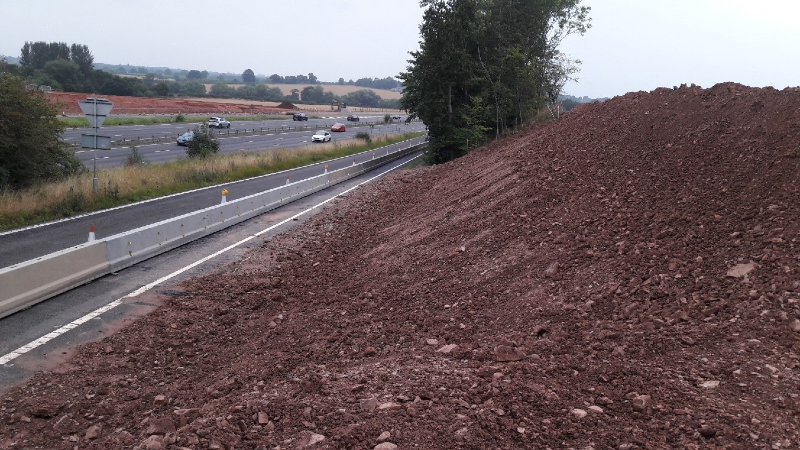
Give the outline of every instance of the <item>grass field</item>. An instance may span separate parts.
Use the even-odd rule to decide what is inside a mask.
[[[165,164],[142,164],[106,169],[98,172],[98,193],[93,195],[93,175],[89,170],[78,176],[55,183],[51,183],[22,191],[0,191],[0,230],[6,230],[113,207],[190,190],[281,171],[335,158],[351,155],[422,135],[422,133],[406,133],[377,137],[370,143],[358,140],[329,143],[290,149],[281,149],[264,152],[244,152],[201,159],[183,159]]]

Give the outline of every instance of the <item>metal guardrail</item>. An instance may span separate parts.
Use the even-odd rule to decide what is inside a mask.
[[[99,240],[93,241],[0,269],[0,318],[31,306],[68,290],[241,222],[351,178],[427,147],[426,141],[390,153],[387,147],[385,155],[377,156],[381,149],[373,149],[371,158],[351,166],[238,199]]]

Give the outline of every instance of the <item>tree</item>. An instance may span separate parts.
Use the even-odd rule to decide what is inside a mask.
[[[161,97],[165,97],[169,95],[169,87],[167,83],[163,82],[158,82],[160,83],[155,84],[152,89],[154,95]]]
[[[308,76],[308,82],[314,84],[318,83],[318,79],[313,73],[309,73]]]
[[[83,78],[78,64],[59,58],[46,63],[41,70],[57,82],[61,89],[67,91],[75,91],[79,89]]]
[[[203,124],[195,128],[193,137],[187,144],[187,155],[191,158],[205,158],[217,154],[219,150],[219,143],[208,128],[207,124],[203,122]]]
[[[398,76],[403,81],[404,93],[401,103],[411,116],[420,118],[428,125],[430,137],[430,162],[442,162],[461,156],[475,146],[523,124],[536,114],[537,108],[546,103],[563,85],[564,78],[574,74],[574,66],[563,65],[557,49],[564,37],[573,33],[583,34],[589,26],[588,8],[580,6],[580,0],[543,0],[531,1],[509,0],[422,0],[421,5],[425,10],[422,24],[420,50],[412,53],[407,71]],[[363,79],[356,84],[367,82]]]
[[[72,44],[70,48],[70,60],[77,64],[84,76],[88,76],[93,69],[93,56],[86,45]]]
[[[189,70],[186,75],[186,79],[191,80],[198,80],[203,78],[202,74],[203,73],[197,70]]]
[[[256,78],[254,73],[251,69],[247,69],[243,72],[242,77],[242,81],[245,83],[254,83],[256,82]]]
[[[42,69],[47,62],[60,58],[66,60],[70,60],[70,47],[65,43],[54,42],[48,43],[42,41],[30,43],[26,41],[21,50],[20,65],[36,69]]]
[[[283,77],[277,74],[273,74],[269,76],[270,83],[271,82],[277,84],[283,83]]]
[[[81,162],[70,152],[65,149],[69,146],[59,139],[65,128],[57,118],[57,108],[53,105],[39,92],[26,90],[24,79],[4,73],[0,75],[0,189],[19,189],[32,186],[38,183],[55,180],[80,172],[83,168]]]

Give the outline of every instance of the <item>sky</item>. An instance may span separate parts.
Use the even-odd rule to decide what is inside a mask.
[[[423,12],[417,0],[279,0],[240,0],[233,2],[202,0],[81,0],[75,3],[61,0],[0,0],[0,10],[7,12],[0,20],[0,54],[17,57],[25,41],[55,41],[88,45],[96,62],[239,73],[249,68],[257,74],[295,75],[313,73],[322,81],[394,76],[406,69],[410,51],[418,50],[419,28]],[[800,84],[800,0],[583,0],[583,5],[591,7],[592,28],[584,35],[569,35],[560,49],[571,58],[581,60],[579,79],[564,86],[567,94],[597,98],[694,83],[706,88],[721,82],[731,81],[755,87],[771,86],[779,89]]]

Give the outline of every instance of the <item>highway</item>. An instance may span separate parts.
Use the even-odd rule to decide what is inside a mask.
[[[346,115],[337,114],[320,118],[311,118],[307,121],[294,121],[290,119],[281,119],[254,121],[232,121],[230,129],[212,130],[220,142],[220,154],[228,154],[240,151],[265,151],[278,148],[289,148],[311,145],[311,137],[316,130],[329,130],[335,122],[344,123],[348,129],[342,133],[331,133],[333,142],[353,139],[356,133],[363,131],[375,135],[407,132],[424,131],[424,125],[419,121],[383,124],[384,113],[360,116],[361,122],[346,122]],[[150,163],[164,163],[186,157],[186,147],[178,146],[176,142],[177,136],[195,127],[198,122],[163,124],[101,127],[97,134],[111,137],[113,141],[125,140],[137,145],[138,152]],[[98,169],[124,165],[131,150],[126,146],[104,150],[99,150],[76,148],[75,154],[87,168],[92,168],[96,153]],[[63,141],[71,143],[80,143],[82,134],[91,134],[93,130],[89,128],[68,129],[63,135]]]
[[[80,216],[66,220],[0,233],[0,267],[7,267],[86,242],[89,233],[90,223],[94,225],[96,238],[100,239],[147,225],[219,204],[221,200],[221,189],[227,189],[227,202],[259,192],[265,191],[286,184],[288,176],[290,181],[297,181],[322,174],[326,165],[333,171],[373,157],[373,153],[379,156],[391,151],[421,142],[422,137],[413,140],[395,144],[359,154],[332,160],[287,171],[196,190],[113,209]]]
[[[302,222],[331,204],[325,202],[389,171],[403,166],[418,156],[410,155],[403,159],[311,195],[254,218],[69,291],[0,320],[0,394],[12,386],[31,377],[36,371],[53,368],[72,354],[76,345],[84,342],[103,339],[121,327],[132,323],[138,316],[149,313],[159,306],[163,296],[180,295],[180,282],[186,278],[213,273],[217,276],[225,276],[224,266],[245,257],[248,251],[259,247],[265,240]],[[164,208],[158,205],[152,205],[154,209]],[[106,311],[101,314],[96,312],[101,308]],[[127,297],[136,291],[137,296]],[[71,221],[82,223],[82,219]]]

